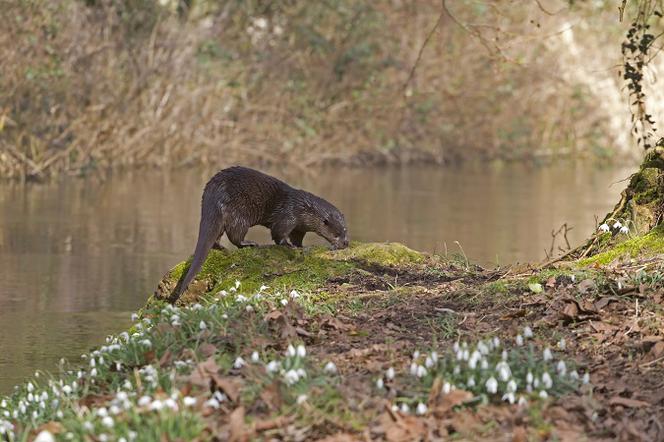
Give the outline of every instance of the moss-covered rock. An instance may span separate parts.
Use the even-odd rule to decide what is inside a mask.
[[[660,225],[647,234],[629,239],[590,257],[579,261],[579,265],[584,266],[595,265],[593,264],[605,265],[621,258],[633,258],[639,256],[646,256],[664,253],[664,226]]]
[[[232,287],[236,280],[241,280],[244,290],[256,290],[264,284],[276,289],[284,290],[296,287],[302,290],[313,290],[324,285],[329,279],[347,274],[361,266],[372,265],[384,267],[401,266],[421,263],[426,259],[424,255],[398,243],[361,243],[353,242],[349,248],[341,250],[330,250],[324,247],[314,247],[303,249],[292,249],[281,246],[269,246],[231,250],[211,250],[200,272],[183,295],[180,302],[187,303],[206,293],[212,293]],[[167,273],[159,284],[154,296],[157,300],[165,300],[170,296],[178,281],[188,271],[191,259],[177,265]]]

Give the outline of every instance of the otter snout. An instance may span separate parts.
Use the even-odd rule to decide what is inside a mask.
[[[349,244],[349,239],[346,237],[336,237],[332,243],[334,248],[336,249],[340,249],[347,248]]]

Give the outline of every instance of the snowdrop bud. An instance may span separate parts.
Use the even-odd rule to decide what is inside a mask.
[[[501,354],[501,359],[504,361],[506,361],[508,357],[508,354],[506,350],[503,350]]]
[[[500,347],[500,343],[501,343],[499,338],[498,337],[494,337],[493,340],[493,344],[495,348],[496,348]]]
[[[405,414],[408,414],[410,411],[410,407],[405,403],[404,402],[401,406],[401,412]]]
[[[552,387],[553,383],[552,379],[548,372],[544,372],[542,375],[541,379],[542,381],[542,385],[545,387],[543,388],[549,389]]]
[[[434,363],[431,357],[427,356],[425,360],[425,365],[428,369],[429,368],[433,367]]]
[[[114,425],[114,421],[112,417],[108,416],[107,416],[102,419],[102,425],[108,428],[112,428]]]
[[[427,375],[427,370],[424,366],[420,365],[418,365],[416,374],[418,378],[421,378]]]
[[[452,385],[448,382],[445,382],[442,387],[440,391],[444,394],[448,394],[450,393],[452,389]]]
[[[616,229],[620,229],[622,227],[622,223],[619,221],[617,219],[613,225],[613,228]]]
[[[296,402],[299,406],[308,400],[308,396],[304,394],[297,396]]]
[[[335,374],[337,372],[337,368],[335,364],[334,363],[330,361],[329,363],[328,361],[324,368],[324,371],[331,374]]]
[[[419,351],[415,351],[412,356],[412,359],[415,360],[419,358],[420,357],[420,353]]]
[[[265,285],[261,285],[259,289],[259,292],[261,292],[267,289],[269,287]]]
[[[395,376],[395,372],[394,368],[391,367],[390,366],[386,372],[386,378],[389,380],[393,380]]]
[[[432,351],[431,354],[431,358],[434,363],[436,363],[438,360],[438,353],[436,351]]]
[[[183,403],[185,407],[192,407],[196,405],[197,400],[195,397],[185,396],[183,399]]]
[[[518,334],[516,337],[516,345],[519,346],[523,346],[524,342],[522,335]]]
[[[533,382],[533,377],[532,372],[529,371],[527,374],[526,379],[527,383],[530,384]]]
[[[628,234],[629,232],[629,228],[626,226],[622,226],[620,229],[620,233],[624,234]]]
[[[548,361],[549,361],[553,358],[551,350],[548,347],[544,349],[543,354],[543,358],[545,362]]]
[[[524,396],[520,396],[518,401],[518,405],[521,406],[527,406],[528,403],[525,397]]]
[[[201,330],[206,330],[207,328],[207,323],[206,325],[205,321],[201,320],[199,324],[200,331]]]
[[[604,223],[599,226],[598,230],[604,233],[611,231],[608,225],[609,224]]]
[[[288,305],[288,301],[287,299],[283,299],[279,302],[283,305],[281,306],[286,306]]]
[[[258,352],[257,351],[253,351],[251,356],[251,360],[253,363],[257,363],[260,361],[260,357]]]
[[[236,289],[240,287],[239,286],[241,285],[241,282],[238,280],[236,280],[235,283],[235,287]]]
[[[467,386],[470,387],[475,387],[476,385],[476,383],[474,377],[470,376],[467,382]]]
[[[300,297],[300,295],[296,290],[292,290],[290,293],[291,300],[292,299],[296,299]]]
[[[376,382],[376,387],[379,389],[383,389],[384,387],[384,382],[382,378],[379,378]]]
[[[288,357],[295,357],[297,353],[295,347],[291,344],[290,343],[287,349],[287,353],[286,353]]]
[[[533,337],[533,333],[532,329],[528,326],[527,325],[524,329],[523,334],[524,338],[529,338]]]
[[[498,384],[497,380],[493,377],[491,377],[486,381],[485,386],[489,394],[494,394],[496,393],[498,388]]]
[[[460,347],[459,348],[459,343],[458,341],[453,344],[453,350],[455,353],[458,352]]]
[[[52,433],[46,430],[44,430],[39,433],[34,440],[34,442],[55,442],[55,438]],[[5,433],[0,433],[0,434],[4,434]]]
[[[274,373],[278,371],[280,367],[280,363],[277,361],[273,361],[275,360],[271,361],[266,365],[266,369],[268,372],[269,373]]]
[[[562,377],[564,377],[566,374],[567,370],[565,362],[562,360],[560,360],[557,365],[556,367],[558,374]]]
[[[150,396],[142,396],[137,402],[139,406],[144,407],[150,404],[152,400]]]
[[[541,390],[539,393],[539,397],[542,399],[544,399],[548,398],[548,394],[545,390]]]
[[[418,366],[418,364],[414,362],[410,364],[410,374],[413,376],[417,376]]]
[[[513,392],[508,392],[510,393],[507,393],[502,396],[502,400],[505,401],[509,402],[510,404],[514,404],[516,400],[515,396]]]
[[[234,362],[233,366],[235,369],[239,369],[243,367],[246,363],[242,357],[238,356]]]
[[[566,346],[566,342],[564,338],[561,338],[558,343],[557,345],[560,350],[565,350]]]
[[[570,378],[573,380],[577,380],[579,379],[579,375],[577,371],[576,370],[572,370],[574,371],[570,372]]]
[[[417,407],[416,409],[416,413],[419,415],[423,415],[427,413],[428,409],[426,405],[424,403],[420,402]]]
[[[480,362],[480,368],[483,370],[487,370],[489,367],[488,361],[486,359],[482,359]]]
[[[583,384],[589,384],[590,380],[590,377],[589,372],[586,372],[583,376],[583,381],[582,379]]]
[[[253,312],[254,310],[253,306],[249,305],[248,304],[245,308],[246,311],[249,312]]]
[[[304,346],[305,345],[300,344],[297,348],[297,354],[300,358],[304,358],[306,355],[306,350]]]

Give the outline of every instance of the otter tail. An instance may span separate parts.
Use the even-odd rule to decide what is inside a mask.
[[[176,301],[184,292],[193,278],[197,275],[206,259],[211,248],[222,233],[223,223],[222,217],[218,210],[211,205],[207,205],[204,197],[201,213],[201,218],[197,243],[191,264],[184,278],[180,280],[173,293],[172,302]]]

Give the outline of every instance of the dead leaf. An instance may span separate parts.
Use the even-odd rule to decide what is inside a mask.
[[[659,341],[661,342],[656,342],[654,346],[651,348],[650,352],[654,358],[658,358],[664,355],[664,342]]]
[[[172,352],[168,349],[162,356],[159,360],[159,365],[160,367],[164,367],[171,364],[173,358],[172,356]]]
[[[230,415],[229,420],[230,431],[229,442],[241,442],[248,441],[251,434],[248,430],[245,424],[245,412],[244,407],[240,406],[233,411]]]
[[[310,337],[314,335],[301,327],[296,327],[295,330],[298,335],[306,337]]]
[[[210,388],[211,375],[218,375],[219,367],[213,357],[209,357],[206,361],[199,363],[194,369],[188,379],[189,382],[194,385],[205,388]]]
[[[518,427],[513,428],[512,435],[512,442],[528,442],[527,433],[524,427],[520,426],[516,426]]]
[[[597,286],[595,282],[591,279],[585,279],[578,284],[577,288],[581,294],[585,294],[596,290]]]
[[[273,310],[265,315],[263,319],[263,320],[267,322],[269,321],[278,319],[283,316],[282,312],[278,310]]]
[[[239,394],[239,388],[236,384],[237,382],[234,378],[228,377],[222,377],[217,374],[212,374],[211,377],[216,387],[223,391],[233,403],[237,402]]]
[[[609,405],[621,405],[628,408],[632,408],[649,407],[651,404],[647,402],[639,400],[621,397],[622,396],[615,396],[609,400]]]
[[[459,389],[456,389],[447,394],[441,396],[432,413],[438,418],[440,418],[447,414],[453,407],[460,405],[472,399],[473,398],[473,394],[467,391]]]
[[[210,343],[203,343],[199,348],[200,353],[203,357],[208,358],[216,353],[217,349],[218,348],[214,345]]]
[[[579,309],[577,303],[575,302],[570,302],[566,303],[562,313],[570,319],[575,319],[577,318],[579,313]]]

